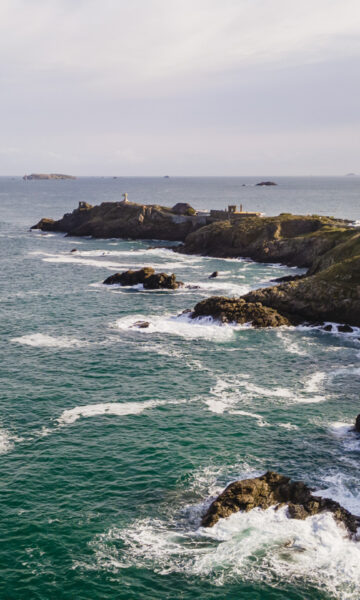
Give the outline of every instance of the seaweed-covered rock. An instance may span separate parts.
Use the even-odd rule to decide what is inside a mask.
[[[263,475],[259,477],[237,481],[231,484],[215,499],[206,512],[202,519],[202,526],[211,527],[221,518],[227,517],[238,511],[248,511],[257,507],[265,509],[275,505],[288,505],[288,514],[289,518],[302,519],[327,511],[331,512],[337,521],[343,523],[351,534],[355,534],[360,524],[360,518],[352,514],[335,501],[312,495],[310,488],[302,481],[293,481],[289,478],[274,472],[269,471]]]
[[[191,315],[192,318],[209,316],[224,323],[236,323],[241,324],[250,323],[255,327],[276,327],[284,325],[290,325],[291,323],[288,318],[271,308],[264,306],[259,302],[254,303],[248,302],[242,298],[239,299],[213,296],[198,303],[195,307]]]
[[[117,273],[107,278],[103,283],[109,285],[118,284],[124,286],[132,286],[142,284],[145,289],[176,289],[184,284],[176,280],[176,275],[174,274],[169,275],[165,273],[155,273],[154,269],[150,267],[145,267],[137,271],[129,270],[122,273]]]

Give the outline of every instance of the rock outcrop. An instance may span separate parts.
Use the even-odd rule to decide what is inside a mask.
[[[225,518],[238,511],[249,511],[257,507],[264,509],[274,506],[288,505],[288,514],[289,518],[302,519],[327,511],[332,513],[335,519],[346,527],[351,535],[355,535],[360,523],[360,518],[351,514],[338,503],[330,499],[314,496],[309,487],[300,481],[293,481],[289,478],[274,472],[270,471],[259,477],[232,482],[211,504],[202,519],[202,526],[210,527],[216,524],[220,518]]]
[[[255,328],[268,327],[276,327],[293,324],[288,318],[276,310],[267,307],[258,302],[248,302],[242,298],[235,298],[219,297],[213,296],[198,303],[191,314],[191,318],[195,318],[209,316],[224,323],[252,324]]]
[[[155,273],[154,269],[150,267],[145,267],[137,271],[129,270],[122,273],[117,273],[108,277],[103,283],[106,285],[118,284],[124,286],[132,286],[140,284],[144,285],[144,289],[177,289],[183,285],[183,283],[176,280],[176,275],[174,274],[169,275],[166,273]]]
[[[182,253],[228,258],[235,257],[244,257],[261,262],[280,262],[287,265],[308,268],[322,268],[319,262],[320,258],[340,244],[350,241],[357,232],[335,219],[327,217],[282,214],[275,217],[248,216],[235,221],[225,220],[215,222],[189,234],[186,239],[184,245],[178,247],[176,251]],[[336,261],[336,256],[328,256],[327,262]]]
[[[42,219],[31,228],[52,231],[64,232],[72,236],[92,236],[96,238],[108,238],[117,237],[135,239],[154,239],[176,241],[184,241],[188,234],[204,226],[207,222],[207,216],[189,214],[189,210],[184,214],[180,214],[172,209],[157,205],[144,205],[124,201],[120,202],[106,202],[96,206],[92,206],[83,202],[79,203],[79,207],[71,213],[65,214],[60,220]]]
[[[243,297],[248,302],[259,302],[264,306],[270,307],[301,320],[316,323],[323,321],[333,321],[355,326],[360,326],[360,255],[335,264],[310,276],[286,283],[278,286],[254,290]]]

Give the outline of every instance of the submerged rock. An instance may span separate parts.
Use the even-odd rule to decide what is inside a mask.
[[[136,321],[133,325],[133,327],[142,328],[140,329],[147,328],[150,326],[150,322],[144,321]]]
[[[142,284],[145,289],[176,289],[182,286],[183,282],[176,281],[176,275],[174,274],[169,275],[165,273],[155,273],[154,269],[150,267],[145,267],[137,271],[129,270],[122,273],[116,273],[104,280],[103,284],[108,285],[119,284],[123,286],[132,286]]]
[[[263,475],[259,477],[237,481],[231,484],[215,499],[206,512],[202,519],[202,526],[210,527],[216,524],[220,518],[225,518],[238,511],[249,511],[257,507],[265,509],[275,505],[288,505],[288,517],[298,519],[304,519],[310,516],[327,511],[331,512],[337,521],[343,523],[351,534],[355,534],[360,524],[360,517],[353,515],[338,503],[330,499],[314,496],[304,482],[298,481],[293,481],[289,478],[274,472],[269,471]]]
[[[195,307],[191,315],[192,318],[209,316],[224,323],[236,323],[241,324],[250,323],[255,327],[276,327],[284,325],[291,325],[289,319],[278,312],[274,309],[264,306],[258,302],[254,303],[248,302],[242,298],[239,299],[213,296],[198,303]]]
[[[353,328],[347,324],[343,324],[345,325],[338,325],[337,330],[338,328],[338,332],[347,333],[351,333],[353,332]]]
[[[218,271],[214,271],[209,277],[210,279],[218,277],[218,273],[219,275]]]

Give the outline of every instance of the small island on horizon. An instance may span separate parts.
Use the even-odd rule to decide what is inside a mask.
[[[76,178],[75,176],[63,174],[54,173],[48,174],[37,173],[33,173],[29,175],[25,174],[23,177],[24,180],[40,180],[61,179],[68,179],[75,180]]]

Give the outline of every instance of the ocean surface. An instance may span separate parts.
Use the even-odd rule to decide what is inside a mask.
[[[0,431],[1,499],[0,598],[6,600],[213,600],[331,600],[357,600],[360,595],[360,542],[352,541],[328,513],[300,521],[287,519],[285,509],[238,513],[208,529],[200,528],[200,516],[212,498],[234,479],[258,475],[270,469],[304,481],[323,495],[335,499],[352,512],[360,514],[360,437],[349,430],[360,409],[360,332],[337,334],[306,327],[266,330],[218,325],[210,320],[191,322],[181,312],[210,295],[240,295],[255,287],[267,285],[275,277],[301,271],[285,266],[175,254],[165,242],[74,238],[28,230],[42,217],[59,217],[77,207],[79,200],[94,203],[119,200],[128,191],[130,201],[171,205],[183,200],[198,208],[213,208],[242,203],[247,210],[260,210],[269,215],[281,212],[328,214],[360,220],[360,178],[274,178],[280,185],[270,188],[253,187],[262,178],[81,178],[75,181],[27,181],[4,177],[0,179],[1,292]],[[102,286],[103,279],[114,272],[144,266],[175,273],[180,280],[200,287],[172,292]],[[151,322],[148,329],[133,328],[137,319]],[[220,271],[217,280],[207,279],[214,270]]]

